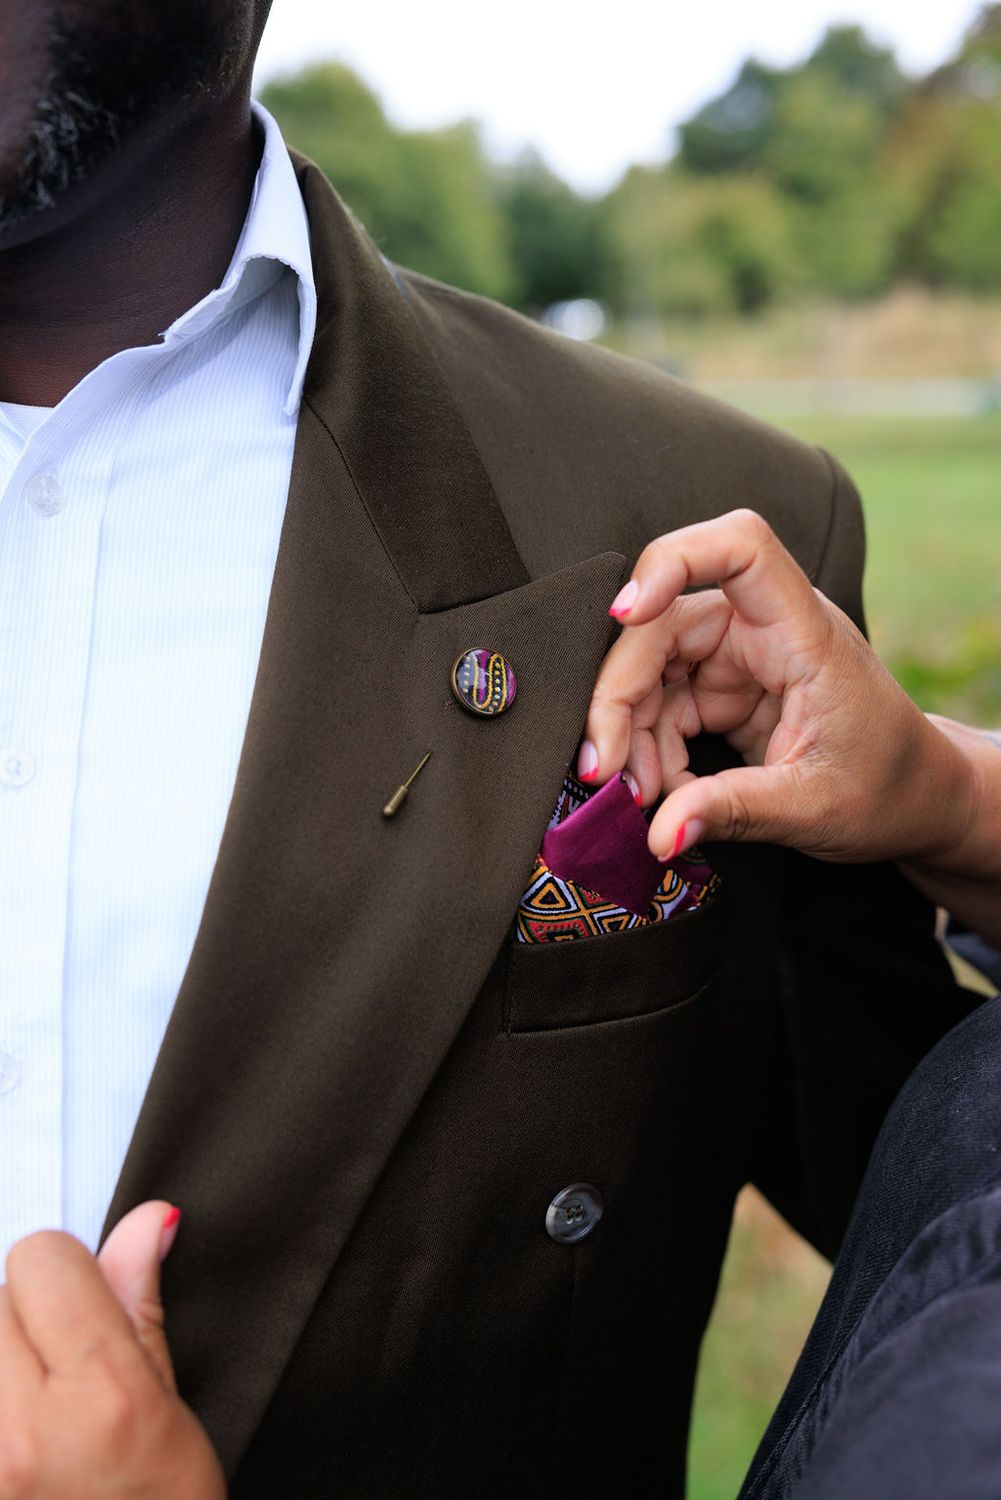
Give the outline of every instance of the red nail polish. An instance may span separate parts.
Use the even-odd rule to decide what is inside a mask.
[[[676,858],[681,851],[685,841],[685,836],[687,824],[683,822],[677,831],[673,847],[667,858],[670,860]]]
[[[170,1207],[164,1217],[161,1229],[159,1248],[159,1257],[161,1264],[170,1252],[176,1238],[178,1225],[181,1218],[181,1210],[176,1207]]]
[[[596,749],[591,741],[585,740],[581,745],[578,760],[578,779],[585,783],[591,783],[596,779],[599,769],[599,757]]]
[[[609,609],[610,617],[619,620],[629,613],[635,603],[639,593],[639,582],[631,579],[619,592],[613,601]]]
[[[640,790],[639,785],[635,778],[631,773],[626,771],[622,773],[622,778],[632,794],[635,803],[637,807],[642,807],[642,794]]]

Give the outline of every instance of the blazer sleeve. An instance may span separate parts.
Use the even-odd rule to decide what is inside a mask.
[[[936,936],[934,909],[893,865],[837,866],[792,853],[787,862],[775,956],[777,1005],[776,1082],[769,1123],[759,1147],[753,1174],[758,1185],[795,1227],[828,1256],[836,1254],[872,1146],[887,1109],[913,1068],[938,1040],[979,1002],[979,997],[958,987]],[[832,508],[825,552],[813,581],[864,629],[861,598],[864,533],[858,494],[833,460]]]

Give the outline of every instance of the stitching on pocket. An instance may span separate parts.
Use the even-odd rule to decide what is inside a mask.
[[[537,944],[509,943],[505,956],[501,1026],[508,1033],[573,1029],[651,1015],[676,1006],[700,993],[717,974],[725,945],[727,894],[723,887],[713,899],[671,921],[650,924],[604,940]]]
[[[590,1033],[600,1028],[632,1024],[637,1021],[652,1020],[668,1012],[679,1011],[695,1003],[712,987],[717,977],[714,973],[701,986],[691,993],[650,1010],[641,1010],[634,1013],[604,1017],[584,1022],[552,1023],[535,1026],[506,1027],[507,1034],[514,1037],[520,1036],[545,1035],[557,1033],[563,1034],[575,1031]]]

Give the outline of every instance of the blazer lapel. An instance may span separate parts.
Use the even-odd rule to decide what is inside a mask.
[[[108,1217],[107,1228],[138,1200],[161,1195],[184,1209],[184,1228],[165,1270],[169,1331],[182,1391],[199,1412],[231,1472],[280,1376],[293,1345],[370,1191],[451,1044],[503,941],[566,766],[575,751],[596,669],[613,634],[606,608],[626,569],[614,552],[530,582],[482,465],[413,316],[387,268],[314,169],[301,168],[320,278],[321,318],[299,428],[289,498],[255,692],[233,799],[199,933]],[[449,671],[458,653],[478,644],[504,652],[518,673],[517,701],[496,720],[475,719],[452,699]],[[432,754],[397,819],[383,820],[381,807],[429,749]]]

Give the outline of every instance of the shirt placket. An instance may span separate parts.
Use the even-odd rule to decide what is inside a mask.
[[[68,399],[30,439],[8,476],[0,508],[0,1249],[32,1230],[62,1223],[63,1097],[63,973],[78,749],[85,705],[88,660],[99,565],[101,527],[115,447],[113,415],[89,412],[87,402]]]

